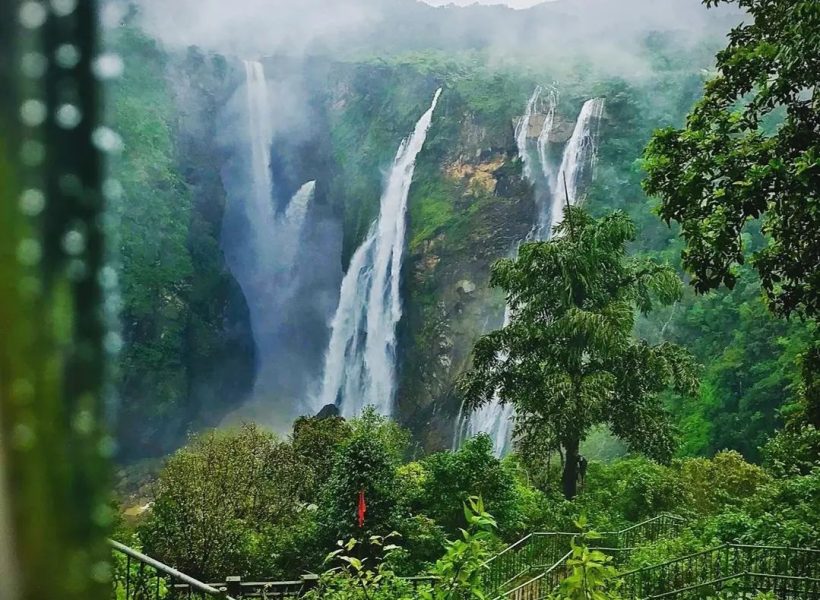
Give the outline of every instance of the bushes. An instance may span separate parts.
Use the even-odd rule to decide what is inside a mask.
[[[276,572],[273,548],[276,528],[287,526],[298,520],[303,507],[299,500],[306,480],[301,466],[291,447],[253,425],[247,425],[238,430],[206,433],[192,438],[190,444],[176,453],[169,459],[156,484],[154,505],[149,517],[139,530],[147,552],[191,575],[206,580],[220,579],[227,575],[252,575]]]
[[[607,464],[591,463],[587,477],[587,488],[582,501],[591,510],[588,515],[598,528],[623,525],[625,521],[637,522],[666,511],[675,511],[686,492],[682,482],[673,469],[642,457],[634,457]],[[599,506],[611,515],[609,523],[601,523],[600,516],[597,520],[594,514]]]
[[[429,516],[447,531],[453,531],[466,525],[461,505],[473,496],[482,496],[488,510],[497,517],[502,536],[518,534],[523,528],[519,497],[516,490],[514,470],[512,464],[505,464],[494,456],[490,438],[484,434],[467,441],[457,452],[442,452],[431,455],[421,463],[424,471],[417,497],[413,506],[415,510]]]
[[[713,513],[728,505],[733,505],[753,495],[761,485],[768,481],[769,477],[763,469],[745,461],[737,451],[724,451],[719,453],[712,459],[699,458],[684,460],[677,464],[683,486],[686,491],[689,508],[700,514]]]
[[[401,496],[396,471],[402,442],[396,436],[395,425],[370,413],[354,424],[352,436],[342,447],[336,458],[328,480],[322,491],[319,509],[319,535],[322,542],[332,545],[336,540],[373,535],[386,535],[398,527],[401,514],[400,500]],[[357,507],[360,492],[364,492],[366,511],[363,528],[359,528],[357,521]]]
[[[769,439],[762,449],[765,467],[774,475],[778,477],[785,477],[793,475],[808,475],[820,462],[820,431],[808,423],[785,430],[779,431]]]
[[[497,515],[502,542],[510,543],[529,531],[575,531],[573,521],[583,513],[597,530],[613,531],[667,511],[691,516],[689,528],[673,539],[656,542],[634,555],[633,565],[646,565],[725,542],[818,547],[820,540],[815,526],[820,518],[820,471],[811,457],[815,430],[798,430],[776,436],[766,447],[767,462],[778,476],[747,462],[735,451],[724,451],[714,457],[678,460],[666,467],[645,458],[628,458],[608,463],[590,463],[583,492],[573,501],[564,500],[559,489],[538,490],[531,485],[518,457],[494,458],[489,439],[483,435],[468,441],[459,451],[437,453],[417,462],[401,463],[407,447],[407,432],[369,411],[362,418],[347,422],[340,419],[299,419],[288,442],[254,426],[199,435],[168,460],[155,486],[154,507],[138,530],[145,552],[198,578],[220,581],[227,575],[286,579],[316,569],[337,540],[401,533],[400,549],[391,553],[391,574],[412,575],[429,571],[458,530],[470,524],[460,508],[471,497],[482,496],[487,511]],[[357,526],[358,493],[363,489],[367,507],[363,529]],[[344,585],[334,592],[344,599]],[[401,594],[400,582],[390,593]]]

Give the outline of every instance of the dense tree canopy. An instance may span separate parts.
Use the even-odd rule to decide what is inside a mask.
[[[671,303],[679,296],[682,285],[672,269],[649,260],[627,258],[626,244],[636,236],[633,222],[619,211],[596,221],[582,208],[571,208],[551,241],[522,245],[517,258],[499,261],[493,268],[491,283],[505,290],[512,317],[508,326],[484,336],[475,346],[473,370],[465,376],[462,387],[469,405],[476,407],[497,398],[517,406],[520,435],[536,435],[548,439],[553,448],[563,450],[564,465],[563,484],[566,497],[575,496],[579,444],[594,425],[606,424],[632,447],[662,459],[670,458],[673,448],[672,433],[658,394],[672,386],[681,392],[691,392],[697,387],[691,357],[679,347],[666,343],[654,346],[632,337],[636,308],[647,313],[656,301]]]
[[[814,319],[820,314],[820,161],[820,5],[813,0],[735,0],[753,18],[730,32],[728,46],[717,55],[717,73],[705,85],[705,94],[691,112],[683,129],[667,128],[657,132],[647,148],[645,190],[661,199],[660,214],[667,222],[678,221],[686,244],[682,263],[693,275],[693,284],[700,293],[724,284],[733,288],[749,248],[744,232],[749,223],[760,219],[766,243],[752,253],[752,263],[758,273],[771,310],[786,317],[793,314]],[[820,363],[820,343],[815,332],[814,344],[805,353],[802,393],[808,418],[816,424],[820,421],[820,392],[813,375]],[[709,7],[728,0],[704,0]]]
[[[680,222],[685,241],[684,264],[694,275],[693,283],[700,292],[722,285],[734,286],[737,266],[745,261],[742,232],[749,221],[763,218],[763,231],[770,241],[752,257],[774,310],[783,315],[798,314],[816,317],[820,308],[820,169],[820,110],[817,85],[820,74],[820,5],[813,0],[736,0],[753,18],[730,33],[728,46],[717,55],[717,74],[706,83],[705,94],[691,112],[683,129],[668,128],[657,132],[648,148],[646,190],[662,199],[660,214],[665,220]],[[706,5],[718,5],[726,0],[706,0]]]

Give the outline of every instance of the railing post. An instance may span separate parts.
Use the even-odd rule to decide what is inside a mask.
[[[225,581],[225,585],[226,591],[228,595],[235,599],[242,597],[242,590],[241,583],[242,579],[241,576],[227,576]]]
[[[302,587],[300,592],[300,596],[305,594],[305,593],[318,587],[319,579],[319,575],[315,574],[306,574],[301,577]]]

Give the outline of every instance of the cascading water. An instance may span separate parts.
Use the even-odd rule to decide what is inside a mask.
[[[524,115],[516,126],[515,137],[519,156],[522,160],[523,164],[523,174],[526,179],[532,182],[534,173],[532,156],[528,149],[527,141],[529,136],[529,131],[533,115],[543,92],[543,87],[538,85],[527,103]]]
[[[314,196],[316,181],[308,181],[294,195],[290,201],[283,216],[277,221],[277,233],[281,233],[281,243],[277,244],[282,249],[279,262],[285,269],[291,266],[299,248],[299,242],[302,235],[310,203]]]
[[[510,404],[502,404],[497,392],[492,401],[482,406],[470,414],[465,414],[462,406],[456,424],[456,430],[454,438],[453,449],[457,450],[463,440],[484,433],[490,437],[495,455],[499,457],[506,453],[511,442],[514,416],[514,407]],[[508,306],[505,310],[503,325],[505,327],[509,324],[510,316],[510,311]]]
[[[552,190],[555,184],[555,179],[552,165],[549,160],[548,150],[552,131],[554,126],[555,111],[558,101],[558,93],[550,89],[543,125],[537,140],[537,151],[544,189]],[[551,232],[549,225],[549,213],[546,202],[542,200],[539,204],[538,219],[531,236],[535,240],[549,239]],[[518,146],[526,153],[526,143]]]
[[[564,151],[560,168],[553,186],[549,236],[556,225],[562,221],[566,204],[574,205],[578,200],[578,191],[581,184],[592,172],[596,160],[598,131],[604,107],[604,98],[593,98],[585,102],[576,122],[573,133]]]
[[[402,313],[399,285],[405,238],[407,200],[414,172],[416,159],[424,144],[441,91],[435,93],[431,106],[418,122],[412,135],[401,143],[389,174],[380,202],[380,213],[365,239],[354,254],[342,283],[339,304],[331,325],[332,331],[326,358],[322,387],[316,410],[328,404],[336,404],[344,417],[357,416],[366,405],[373,405],[380,414],[388,415],[392,412],[395,387],[396,326]]]
[[[262,63],[255,61],[244,61],[246,81],[248,128],[251,156],[251,196],[256,219],[250,221],[257,235],[264,236],[273,219],[272,194],[272,180],[270,170],[270,147],[272,136],[270,121],[270,110],[266,80]]]
[[[257,360],[262,352],[257,333],[266,329],[265,306],[271,300],[259,292],[267,289],[263,282],[277,258],[273,248],[268,242],[276,221],[273,200],[273,183],[270,169],[272,133],[271,116],[267,84],[262,64],[255,61],[244,61],[245,81],[243,102],[240,109],[243,117],[240,123],[245,127],[239,130],[245,134],[237,148],[237,163],[241,165],[234,185],[227,185],[228,199],[222,234],[222,242],[228,266],[242,289],[248,304],[252,329],[257,347]]]
[[[296,231],[301,231],[305,220],[310,202],[314,194],[316,181],[310,181],[306,183],[296,192],[286,208],[285,219],[288,223],[291,223]]]
[[[301,393],[316,373],[306,374],[291,333],[293,312],[292,307],[301,293],[298,264],[305,254],[303,242],[308,232],[307,223],[316,186],[314,181],[307,182],[291,197],[280,213],[276,211],[277,189],[271,173],[272,148],[276,113],[272,105],[263,65],[255,61],[244,61],[245,82],[230,105],[230,119],[225,119],[226,151],[230,152],[231,161],[222,174],[227,195],[221,240],[228,267],[241,288],[246,302],[255,348],[256,368],[253,395],[236,418],[250,418],[273,426],[288,422],[302,412],[299,402]]]
[[[604,106],[604,100],[600,98],[588,100],[583,106],[575,125],[573,133],[564,150],[560,167],[556,175],[549,161],[548,152],[550,137],[554,124],[555,109],[557,104],[557,94],[550,89],[544,108],[544,121],[536,142],[539,171],[536,175],[528,142],[528,134],[533,116],[539,101],[543,101],[544,88],[538,86],[528,102],[525,113],[516,130],[516,139],[518,151],[524,165],[523,174],[536,188],[536,195],[540,184],[549,189],[549,202],[541,202],[537,222],[528,239],[547,240],[551,238],[554,227],[562,220],[567,199],[573,205],[578,201],[577,193],[581,183],[595,165],[598,130]],[[464,439],[483,433],[490,436],[495,454],[500,456],[506,453],[511,442],[514,419],[514,407],[510,404],[502,404],[497,395],[492,401],[467,415],[462,408],[456,421],[453,449],[457,449]],[[510,312],[508,307],[505,311],[503,326],[507,326],[510,319]],[[566,179],[566,192],[563,186]]]

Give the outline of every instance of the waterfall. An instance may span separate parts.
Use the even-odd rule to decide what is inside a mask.
[[[380,202],[380,211],[367,236],[353,255],[341,286],[339,305],[331,324],[332,333],[327,352],[322,387],[316,408],[335,403],[344,417],[356,416],[366,405],[373,405],[381,414],[391,415],[395,390],[396,327],[402,313],[399,285],[405,238],[407,201],[415,167],[416,159],[424,144],[441,91],[435,93],[431,106],[417,123],[411,136],[401,143],[386,182]]]
[[[604,98],[593,98],[585,102],[576,122],[573,133],[564,151],[560,168],[553,186],[552,201],[552,208],[550,214],[550,228],[547,236],[551,236],[554,227],[563,220],[565,206],[568,201],[570,205],[575,205],[578,200],[578,191],[580,186],[591,174],[596,160],[599,126],[604,107]]]
[[[493,444],[494,454],[499,457],[507,453],[512,437],[512,432],[514,420],[514,407],[510,404],[502,404],[497,391],[492,401],[482,406],[470,414],[465,414],[462,405],[457,422],[453,447],[454,451],[458,448],[464,439],[470,438],[482,433],[489,435]],[[509,324],[510,316],[510,309],[506,306],[504,315],[503,328]]]
[[[293,262],[296,257],[310,203],[314,196],[316,181],[308,181],[293,196],[287,206],[284,213],[277,221],[275,232],[280,238],[278,245],[281,249],[278,261],[282,269],[288,269],[293,266]]]
[[[541,131],[537,140],[537,151],[544,189],[552,190],[555,184],[555,179],[552,166],[549,160],[548,151],[550,139],[554,124],[555,111],[558,101],[558,96],[556,90],[550,90],[547,103],[545,116]],[[548,239],[551,232],[548,226],[549,212],[546,201],[542,200],[539,204],[538,220],[531,237],[537,240]]]
[[[604,100],[600,98],[591,99],[584,103],[575,125],[573,133],[564,150],[560,167],[556,176],[549,161],[548,146],[554,123],[557,95],[552,89],[544,101],[544,88],[538,86],[529,100],[523,117],[516,129],[516,140],[518,151],[524,165],[523,174],[537,189],[542,184],[549,192],[549,202],[545,202],[539,211],[537,224],[528,238],[538,240],[547,240],[552,237],[553,227],[563,219],[566,197],[573,206],[578,200],[577,193],[581,184],[594,167],[596,156],[598,130],[604,106]],[[490,435],[496,456],[501,456],[507,452],[511,441],[515,413],[512,404],[502,404],[497,392],[492,401],[469,414],[465,414],[463,405],[456,420],[453,448],[457,449],[464,439],[483,433]],[[540,171],[537,176],[533,168],[532,157],[528,143],[528,134],[532,118],[540,100],[544,110],[544,121],[536,143],[536,149]],[[508,306],[505,310],[503,326],[509,325],[510,313]],[[564,178],[567,183],[566,193],[564,189]]]
[[[305,183],[294,195],[286,208],[285,217],[286,222],[290,223],[297,232],[301,231],[306,217],[309,204],[314,195],[316,180]]]
[[[308,317],[312,300],[305,298],[305,262],[311,254],[305,247],[315,215],[311,208],[316,186],[315,180],[306,182],[289,198],[281,196],[285,192],[271,174],[276,112],[262,63],[244,60],[244,84],[239,87],[221,116],[223,150],[229,158],[221,174],[227,197],[221,233],[221,244],[227,265],[241,289],[246,303],[255,349],[255,370],[252,394],[232,418],[253,420],[272,426],[289,422],[303,411],[299,404],[305,389],[317,375],[321,350],[316,353],[313,365],[303,342],[293,333]],[[328,317],[321,315],[319,323]]]
[[[528,150],[527,144],[529,131],[534,112],[543,92],[542,86],[537,86],[532,95],[527,103],[524,115],[518,123],[515,132],[516,145],[518,150],[519,156],[523,163],[523,175],[528,181],[533,181],[533,167],[531,154]]]
[[[264,236],[273,218],[272,191],[272,180],[270,170],[270,147],[272,136],[271,119],[266,80],[262,64],[256,61],[245,61],[248,130],[250,146],[251,194],[255,219],[251,220],[251,225],[257,235]]]
[[[257,361],[264,352],[258,334],[267,328],[266,306],[270,301],[270,292],[265,282],[269,275],[269,267],[276,262],[276,255],[269,242],[276,220],[273,199],[273,183],[270,169],[272,136],[271,112],[265,75],[262,64],[255,61],[244,61],[245,85],[241,88],[238,107],[242,118],[236,150],[238,167],[235,179],[225,186],[228,196],[222,230],[222,244],[228,266],[239,284],[248,303],[250,319],[257,351]]]

